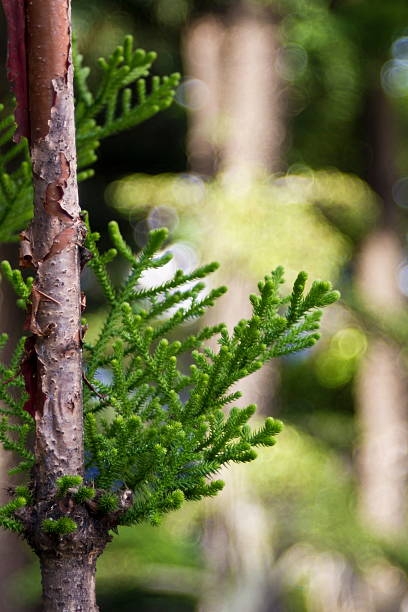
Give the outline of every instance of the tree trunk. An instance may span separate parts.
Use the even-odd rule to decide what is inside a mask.
[[[280,36],[278,27],[270,11],[260,8],[256,9],[253,2],[242,1],[234,8],[225,38],[220,60],[224,74],[220,84],[222,89],[223,137],[220,166],[221,171],[229,176],[231,183],[242,181],[243,177],[249,182],[266,173],[276,172],[282,167],[282,146],[285,136],[285,119],[282,81],[277,69],[280,46]]]
[[[25,13],[29,138],[33,172],[34,198],[34,217],[30,226],[21,236],[20,262],[24,267],[32,266],[36,273],[26,327],[33,335],[27,339],[24,373],[29,399],[25,407],[33,416],[36,424],[33,505],[19,512],[25,526],[25,536],[40,559],[43,582],[44,612],[95,612],[95,562],[108,540],[108,526],[91,515],[84,504],[75,504],[72,498],[56,499],[56,479],[64,475],[83,475],[84,465],[83,444],[82,374],[81,333],[80,252],[85,236],[85,229],[80,213],[76,175],[76,162],[70,0],[28,0],[25,4]],[[49,534],[42,528],[44,519],[56,519],[66,516],[76,522],[76,529],[68,535]]]
[[[36,268],[36,277],[28,326],[35,336],[35,351],[37,387],[35,401],[36,437],[36,487],[39,499],[47,499],[55,490],[56,477],[66,474],[83,474],[82,380],[80,318],[81,311],[79,250],[85,234],[80,214],[76,176],[76,158],[70,14],[70,7],[66,0],[31,0],[27,5],[27,43],[29,86],[30,143],[33,168],[34,198],[34,218],[29,230],[23,234],[22,250],[23,258]]]
[[[277,68],[277,59],[280,47],[278,27],[269,11],[255,8],[252,4],[243,1],[237,3],[222,20],[209,13],[190,25],[184,36],[183,49],[186,74],[204,84],[207,91],[197,106],[193,87],[187,139],[187,149],[190,166],[194,172],[210,176],[218,171],[224,172],[231,177],[231,182],[243,179],[242,175],[249,181],[266,172],[275,172],[280,169],[282,146],[285,136],[285,115],[281,80]]]
[[[81,326],[80,257],[86,231],[80,212],[76,171],[75,123],[71,42],[71,0],[1,0],[8,21],[9,49],[8,69],[17,99],[16,119],[18,124],[16,139],[26,135],[29,139],[34,189],[34,217],[28,229],[21,233],[20,266],[34,268],[35,276],[25,328],[33,334],[25,342],[25,354],[21,364],[28,398],[24,407],[35,419],[35,461],[27,504],[13,513],[23,524],[22,533],[39,558],[42,572],[44,612],[97,612],[95,597],[95,573],[96,561],[110,539],[109,530],[117,526],[120,516],[133,504],[131,491],[122,492],[118,509],[109,513],[101,512],[96,499],[103,493],[96,490],[93,500],[77,501],[75,494],[78,489],[69,489],[63,496],[58,493],[57,478],[64,476],[84,476],[84,464],[82,381],[82,337]]]
[[[63,611],[86,611],[93,612],[98,610],[95,597],[95,587],[96,557],[88,555],[81,555],[59,558],[55,555],[41,557],[41,569],[43,593],[44,612]]]

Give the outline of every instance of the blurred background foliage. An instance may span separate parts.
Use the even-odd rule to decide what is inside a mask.
[[[158,75],[179,71],[184,75],[173,107],[130,132],[102,142],[94,178],[81,185],[82,206],[91,212],[94,228],[104,234],[107,221],[115,217],[135,249],[142,247],[149,229],[166,225],[171,233],[168,247],[175,257],[164,274],[215,259],[223,263],[216,282],[228,282],[231,290],[214,316],[232,325],[245,314],[245,298],[258,278],[283,263],[288,284],[301,268],[314,277],[330,278],[342,291],[343,300],[325,315],[323,337],[313,351],[283,360],[243,389],[248,400],[258,400],[262,413],[278,415],[287,425],[275,449],[263,451],[253,465],[235,468],[225,475],[228,487],[218,500],[187,505],[158,528],[122,529],[98,564],[99,595],[101,611],[293,612],[360,611],[391,612],[408,609],[407,477],[408,473],[407,313],[408,263],[406,244],[408,191],[408,7],[403,0],[213,0],[73,0],[74,22],[80,49],[90,66],[131,33],[137,46],[158,52],[155,68]],[[39,581],[36,562],[16,550],[16,542],[7,537],[0,542],[1,610],[20,612],[38,609]],[[82,279],[88,294],[90,333],[95,333],[100,317],[100,298],[87,271]],[[10,298],[2,284],[2,327],[16,328],[16,321],[6,315]],[[5,58],[5,26],[0,21],[2,66]],[[8,96],[4,69],[0,79],[1,99]],[[149,276],[144,282],[154,284],[164,278]]]

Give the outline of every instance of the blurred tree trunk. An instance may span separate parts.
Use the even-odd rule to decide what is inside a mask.
[[[407,481],[408,437],[406,372],[400,358],[401,348],[382,338],[373,336],[370,340],[368,350],[361,367],[356,388],[358,416],[361,433],[361,443],[359,451],[360,487],[361,511],[371,527],[383,534],[399,533],[406,528],[406,487]],[[388,229],[377,232],[368,238],[360,257],[358,274],[359,288],[365,299],[381,313],[397,306],[402,301],[396,285],[397,268],[403,257],[402,251],[397,237]]]
[[[189,127],[187,137],[187,153],[190,167],[194,172],[206,176],[213,176],[218,169],[219,153],[219,127],[221,111],[221,86],[222,80],[221,59],[225,28],[221,21],[210,14],[190,25],[184,37],[183,54],[186,77],[198,80],[203,84],[201,100],[198,100],[193,112],[189,116]]]
[[[282,84],[277,68],[280,46],[278,25],[273,22],[272,13],[260,10],[256,13],[243,3],[235,9],[229,24],[222,50],[221,63],[223,78],[221,82],[223,104],[221,109],[223,126],[220,167],[221,171],[231,175],[231,180],[237,180],[243,175],[249,179],[254,180],[260,175],[278,171],[282,165],[282,145],[285,134]]]
[[[191,113],[187,141],[188,155],[191,169],[200,174],[211,175],[219,171],[234,174],[236,180],[242,173],[254,179],[258,174],[277,171],[281,167],[282,145],[285,135],[284,125],[285,119],[281,82],[276,68],[279,51],[279,31],[269,11],[252,9],[243,2],[238,2],[236,7],[221,19],[210,14],[192,23],[186,32],[183,52],[186,75],[205,84],[205,96]]]
[[[359,374],[356,390],[356,396],[361,436],[359,455],[361,512],[371,527],[383,534],[396,534],[405,529],[407,516],[406,493],[408,461],[408,439],[407,388],[406,373],[400,358],[400,349],[388,340],[373,335]],[[404,256],[397,229],[396,208],[392,200],[392,187],[395,180],[394,153],[395,149],[391,105],[380,88],[370,96],[367,104],[368,132],[371,141],[372,161],[368,175],[368,180],[373,189],[380,195],[383,205],[379,228],[368,237],[362,247],[357,267],[357,281],[362,295],[380,317],[382,313],[397,311],[403,307],[404,301],[397,285],[397,273]]]
[[[275,68],[279,45],[278,29],[268,11],[252,9],[242,1],[221,20],[210,14],[191,24],[185,36],[184,55],[187,75],[205,84],[207,95],[203,102],[190,116],[190,126],[187,145],[191,169],[195,172],[206,175],[222,172],[226,188],[245,189],[262,174],[279,170],[284,132],[280,82]],[[203,542],[208,565],[212,571],[213,581],[207,587],[199,608],[200,612],[267,612],[268,606],[273,549],[271,545],[270,518],[242,469],[237,466],[223,474],[228,482],[226,489],[219,497],[207,504],[208,516],[204,529]],[[249,279],[240,274],[238,262],[233,274],[222,280],[230,286],[229,296],[222,299],[210,319],[223,319],[230,328],[249,313],[248,293],[254,290]],[[239,385],[244,395],[241,404],[257,401],[261,411],[269,413],[277,376],[276,370],[270,367],[248,378]],[[252,213],[248,202],[248,214]]]

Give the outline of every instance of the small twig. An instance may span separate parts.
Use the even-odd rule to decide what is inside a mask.
[[[35,290],[47,299],[61,306],[61,303],[57,300],[45,293],[36,287]]]
[[[92,391],[97,395],[100,399],[105,400],[107,399],[107,396],[100,393],[94,386],[87,378],[84,372],[83,371],[82,377],[83,375],[83,379],[86,384],[90,389]]]
[[[19,368],[19,369],[13,376],[8,379],[4,381],[2,381],[3,386],[4,385],[8,384],[14,380],[20,375],[22,374],[21,368]]]

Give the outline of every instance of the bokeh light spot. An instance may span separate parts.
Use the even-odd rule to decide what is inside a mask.
[[[172,189],[173,195],[179,203],[188,206],[200,204],[204,199],[206,194],[206,186],[204,181],[199,176],[192,174],[181,174],[175,178],[172,184]]]
[[[340,359],[336,355],[329,352],[323,353],[325,354],[320,355],[316,362],[316,374],[318,379],[323,386],[327,388],[337,388],[343,386],[352,379],[354,371],[353,361]]]
[[[398,286],[403,295],[408,296],[408,263],[404,262],[400,267],[398,271],[397,278]]]
[[[282,48],[277,61],[277,70],[282,78],[288,81],[293,81],[304,73],[307,67],[308,61],[308,55],[306,51],[302,46],[295,44],[290,44]]]
[[[174,231],[178,224],[179,218],[177,213],[174,208],[165,205],[161,205],[153,208],[150,212],[148,216],[147,222],[150,229],[167,228],[170,232]]]
[[[393,56],[399,59],[408,59],[408,36],[404,36],[399,38],[393,43],[392,48],[392,52]]]
[[[210,94],[208,86],[202,81],[198,79],[187,79],[180,84],[176,91],[175,100],[182,106],[190,110],[199,110],[206,106]]]
[[[408,177],[403,177],[394,183],[392,190],[393,199],[397,205],[403,208],[408,208]]]
[[[394,59],[386,62],[383,66],[381,72],[381,81],[384,91],[391,96],[396,97],[402,97],[408,95],[408,59]]]
[[[168,247],[166,250],[158,254],[158,257],[170,252],[172,255],[172,259],[162,267],[144,271],[140,279],[140,285],[145,288],[155,287],[170,280],[175,275],[176,271],[181,269],[185,273],[189,273],[198,265],[198,257],[195,249],[191,244],[184,242],[176,242]]]
[[[367,340],[363,331],[357,328],[346,328],[337,332],[332,339],[332,347],[343,359],[354,359],[366,351],[367,347]]]

